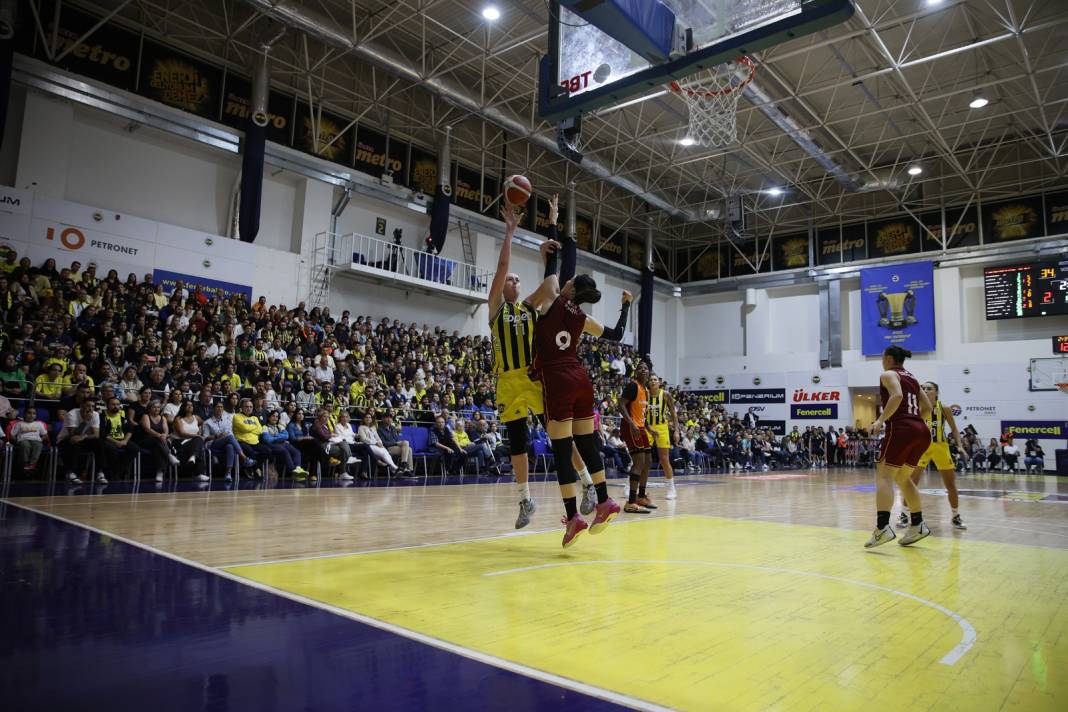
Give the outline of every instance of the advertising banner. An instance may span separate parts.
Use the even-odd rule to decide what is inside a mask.
[[[1068,422],[1061,421],[1001,420],[1001,432],[1010,431],[1017,439],[1043,439],[1064,440],[1068,439]]]
[[[899,345],[916,353],[935,351],[933,268],[932,262],[916,262],[897,265],[865,269],[860,272],[861,289],[862,353],[867,356],[881,355],[888,346]]]
[[[407,185],[413,189],[423,193],[428,196],[434,195],[438,179],[438,162],[436,154],[414,145],[411,147],[410,174]],[[394,176],[395,182],[401,182],[400,176]],[[478,210],[476,199],[476,207],[471,209]],[[474,186],[477,190],[477,179]],[[457,204],[462,204],[458,199]]]
[[[97,80],[127,91],[134,89],[139,39],[137,34],[110,23],[104,24],[93,32],[82,42],[77,42],[99,22],[98,18],[77,9],[65,3],[61,9],[59,25],[56,29],[57,55],[70,49],[58,66],[63,69]],[[30,13],[25,11],[27,40],[35,37]],[[43,61],[49,61],[43,45],[37,37],[36,56]],[[49,35],[55,25],[50,16],[44,19]],[[51,4],[47,4],[45,12],[51,16]]]
[[[910,216],[902,217],[884,221],[869,223],[867,227],[868,237],[868,257],[875,258],[902,255],[914,253],[921,251],[920,224]]]
[[[729,392],[729,400],[731,404],[751,404],[786,403],[786,391],[782,388],[775,389],[731,389]]]
[[[250,303],[252,298],[252,286],[236,284],[158,269],[153,269],[153,283],[163,284],[165,293],[171,293],[180,280],[191,293],[197,288],[209,299],[222,298],[233,296],[240,296]]]
[[[1045,197],[1046,219],[1047,234],[1050,236],[1062,235],[1068,232],[1068,192],[1048,194]]]
[[[209,119],[218,119],[220,97],[222,90],[222,71],[216,67],[161,44],[145,40],[143,45],[138,88],[138,93],[151,99]]]
[[[838,404],[834,403],[792,404],[791,409],[790,417],[795,420],[812,419],[825,419],[834,420],[838,418]]]
[[[1034,197],[1020,198],[983,206],[983,242],[987,244],[1004,242],[1039,237],[1044,234],[1042,199],[1039,195]]]
[[[312,111],[306,103],[298,102],[295,121],[294,147],[309,154],[340,164],[350,165],[352,160],[352,144],[353,128],[346,128],[351,120],[315,107],[315,113],[318,118],[318,130],[316,134]],[[403,181],[403,172],[398,172],[395,178],[398,182]]]
[[[799,233],[773,237],[772,253],[773,257],[773,269],[778,270],[783,270],[809,267],[809,256],[808,252],[809,242],[807,233]]]
[[[222,118],[224,124],[243,131],[247,128],[250,109],[251,83],[248,79],[229,72],[226,78]],[[288,146],[292,144],[292,123],[294,104],[292,97],[273,91],[268,94],[268,109],[267,140],[277,144]]]

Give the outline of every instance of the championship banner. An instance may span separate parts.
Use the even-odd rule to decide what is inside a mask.
[[[776,236],[772,238],[772,248],[773,270],[783,270],[809,267],[809,241],[807,233],[800,233],[782,236]]]
[[[888,346],[898,345],[917,353],[934,351],[936,345],[934,318],[933,268],[932,262],[918,262],[865,269],[860,272],[861,298],[862,353],[867,356],[881,355]]]
[[[904,216],[895,219],[871,223],[867,224],[868,244],[868,257],[874,258],[903,255],[915,253],[921,251],[920,224],[910,216]]]
[[[182,282],[192,295],[193,291],[198,288],[209,299],[221,299],[239,295],[251,304],[252,298],[252,286],[226,282],[158,269],[153,269],[153,280],[155,284],[163,284],[165,292],[169,293],[174,290],[178,281]]]
[[[1064,440],[1068,439],[1068,421],[1040,421],[1018,420],[1001,420],[1001,432],[1011,432],[1015,438],[1024,439],[1043,439]]]
[[[1036,196],[1027,198],[1021,198],[983,206],[983,243],[988,244],[1040,237],[1045,234],[1043,216],[1042,197]]]
[[[690,248],[689,259],[694,261],[690,268],[690,277],[692,281],[699,281],[719,278],[721,269],[720,245],[713,245],[707,248]]]
[[[351,121],[324,110],[320,111],[318,106],[314,110],[318,118],[318,134],[316,135],[312,112],[307,103],[298,102],[297,106],[295,124],[294,147],[309,154],[337,163],[349,165],[351,161],[353,128],[344,129]],[[403,177],[399,174],[398,180]]]
[[[222,73],[219,68],[193,58],[169,47],[145,40],[143,44],[138,86],[138,93],[151,99],[209,119],[218,119],[222,79]]]
[[[437,155],[414,145],[411,145],[410,173],[407,185],[414,190],[421,192],[425,195],[434,196],[438,180],[438,160]],[[395,182],[400,182],[399,176],[395,176]]]
[[[222,117],[223,123],[233,128],[244,131],[250,115],[251,82],[246,78],[231,73],[226,76]],[[267,140],[277,144],[288,146],[292,144],[292,123],[294,99],[278,92],[271,91],[268,95],[268,122],[266,128]]]

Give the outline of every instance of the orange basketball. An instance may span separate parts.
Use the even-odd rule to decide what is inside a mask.
[[[521,206],[526,204],[532,192],[532,186],[529,180],[525,176],[517,175],[513,175],[506,178],[504,186],[504,192],[507,199],[512,204]]]

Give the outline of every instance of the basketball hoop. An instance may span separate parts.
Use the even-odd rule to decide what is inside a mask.
[[[1063,393],[1068,394],[1068,382],[1060,382],[1055,384],[1058,389]]]
[[[674,81],[668,86],[686,100],[689,111],[689,137],[694,143],[709,147],[721,147],[735,142],[737,137],[736,124],[737,103],[742,91],[755,76],[756,65],[750,57],[742,56],[734,61],[719,65],[705,72],[700,72],[686,78],[682,83]]]

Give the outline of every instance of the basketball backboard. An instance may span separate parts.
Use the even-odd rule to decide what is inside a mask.
[[[539,82],[539,113],[544,120],[560,120],[622,101],[698,71],[831,26],[849,18],[854,12],[853,0],[659,0],[675,14],[676,27],[680,31],[690,30],[691,42],[665,62],[655,64],[554,0],[549,1],[549,53],[541,60]],[[635,31],[642,34],[653,34],[660,29],[641,25],[651,20],[634,19]],[[639,18],[652,13],[635,13]]]

